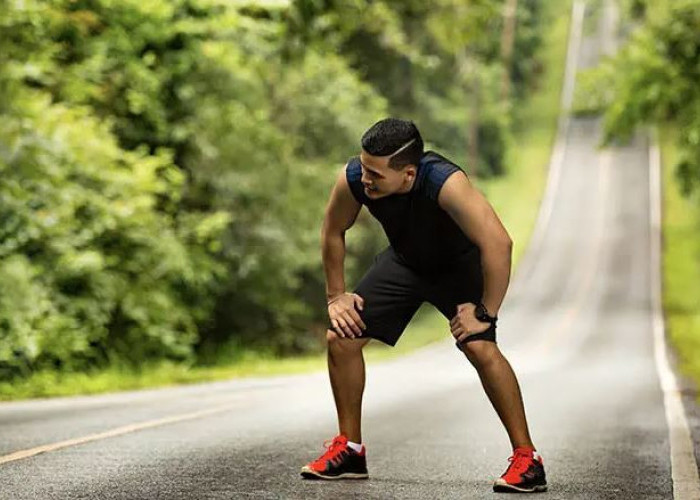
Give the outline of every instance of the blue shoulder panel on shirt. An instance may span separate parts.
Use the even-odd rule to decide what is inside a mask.
[[[369,200],[364,191],[364,189],[361,181],[362,173],[359,157],[354,157],[349,160],[346,169],[346,178],[351,191],[358,202],[365,205]]]
[[[453,173],[462,169],[443,157],[433,152],[427,152],[421,160],[421,166],[424,170],[422,185],[424,193],[433,201],[437,201],[440,190],[447,179]]]

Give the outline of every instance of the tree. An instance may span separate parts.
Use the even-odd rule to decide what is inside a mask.
[[[586,75],[583,86],[577,98],[579,111],[603,110],[605,114],[605,141],[629,137],[638,125],[672,123],[679,128],[681,157],[676,173],[686,194],[696,190],[700,184],[700,82],[700,39],[697,35],[697,29],[700,24],[700,0],[679,0],[674,2],[632,3],[638,15],[642,4],[647,9],[643,22],[633,33],[618,55],[605,61],[601,67]]]

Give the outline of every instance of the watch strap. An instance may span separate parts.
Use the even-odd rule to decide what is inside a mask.
[[[488,322],[495,325],[498,319],[498,316],[490,316],[486,308],[483,303],[479,302],[475,310],[477,319],[484,322]]]

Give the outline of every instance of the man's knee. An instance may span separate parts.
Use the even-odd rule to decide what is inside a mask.
[[[483,367],[494,361],[500,354],[497,344],[488,340],[473,340],[475,341],[463,342],[461,345],[462,350],[471,363],[476,367]]]
[[[342,337],[333,330],[327,328],[326,337],[329,352],[334,353],[334,354],[353,353],[360,351],[369,341],[369,338],[355,338],[353,339]]]

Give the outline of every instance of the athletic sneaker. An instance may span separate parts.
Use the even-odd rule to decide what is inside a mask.
[[[508,459],[510,464],[502,476],[494,482],[493,488],[495,492],[523,492],[525,493],[547,491],[547,486],[542,457],[537,452],[530,448],[516,448],[512,456]]]
[[[301,472],[302,477],[309,479],[368,479],[368,474],[366,463],[366,452],[364,444],[360,452],[355,451],[347,445],[348,439],[342,435],[337,435],[330,443],[324,442],[327,451],[316,460],[302,467]]]

